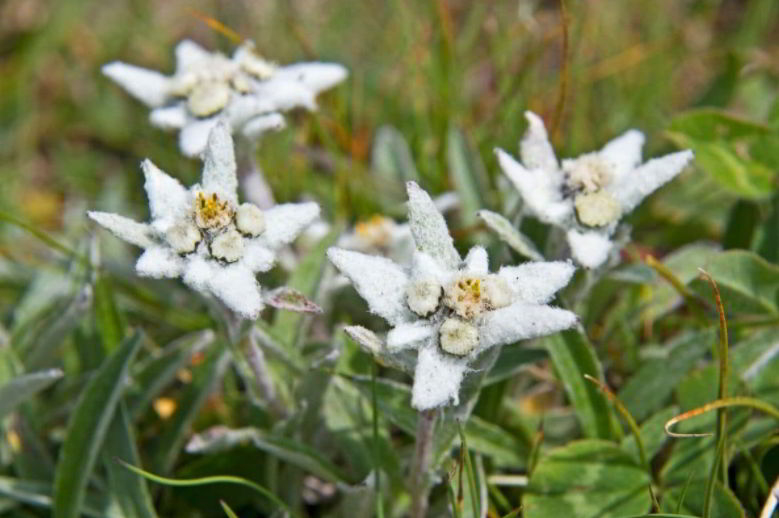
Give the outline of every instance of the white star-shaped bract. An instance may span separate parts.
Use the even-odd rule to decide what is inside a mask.
[[[503,267],[496,273],[489,273],[487,253],[482,247],[473,247],[463,260],[454,246],[445,221],[428,194],[411,181],[407,185],[409,200],[409,223],[416,248],[411,265],[404,267],[386,258],[332,247],[328,253],[331,262],[349,278],[372,312],[386,320],[392,327],[387,336],[386,352],[390,354],[413,348],[418,350],[411,404],[419,411],[458,402],[460,385],[471,360],[488,348],[548,334],[574,326],[578,320],[572,312],[547,305],[557,291],[568,283],[575,268],[570,262],[531,262],[516,266]],[[376,340],[361,328],[355,328],[352,337],[364,336],[367,348],[376,352]]]
[[[255,319],[263,307],[263,297],[254,273],[268,271],[275,262],[277,250],[293,241],[303,229],[319,216],[319,206],[315,203],[282,204],[264,211],[249,203],[238,204],[236,166],[232,138],[225,122],[219,122],[210,133],[205,153],[202,182],[187,189],[148,160],[144,160],[141,165],[145,178],[145,187],[149,200],[151,219],[150,223],[141,223],[116,214],[101,212],[88,212],[89,217],[122,239],[144,249],[135,266],[138,275],[156,278],[182,278],[186,284],[197,291],[213,294],[235,312],[246,318]]]
[[[221,116],[229,121],[231,129],[250,139],[255,139],[268,130],[283,127],[284,119],[280,112],[299,107],[315,110],[317,94],[343,81],[347,75],[347,69],[340,64],[315,62],[278,66],[264,60],[255,51],[252,41],[242,43],[230,58],[218,52],[210,52],[190,40],[183,40],[175,48],[175,74],[168,76],[156,71],[117,61],[102,66],[103,73],[121,86],[129,93],[152,109],[150,119],[153,125],[166,129],[180,130],[179,142],[182,152],[188,156],[198,156],[204,150],[209,133]]]
[[[641,151],[646,137],[638,130],[630,130],[606,144],[601,150],[558,162],[541,118],[531,112],[525,113],[529,126],[520,144],[521,163],[500,148],[496,151],[501,168],[519,192],[530,212],[542,221],[565,230],[573,258],[584,267],[596,268],[607,260],[614,245],[611,239],[620,218],[631,211],[647,196],[680,173],[693,158],[692,150],[684,150],[642,163]]]

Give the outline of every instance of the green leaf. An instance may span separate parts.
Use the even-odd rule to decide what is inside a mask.
[[[220,504],[228,517],[229,518],[238,518],[237,514],[231,509],[227,503],[221,500],[220,499]]]
[[[648,460],[651,462],[652,457],[658,453],[669,439],[664,427],[667,421],[679,413],[678,407],[673,406],[659,411],[647,419],[640,427],[640,432]],[[623,449],[631,454],[637,463],[640,462],[640,456],[634,435],[630,434],[621,441],[620,445]]]
[[[109,279],[103,274],[99,274],[94,285],[94,311],[97,328],[101,339],[104,350],[109,354],[115,350],[124,338],[124,326],[114,298],[114,292]]]
[[[133,370],[133,379],[138,391],[127,395],[128,409],[131,417],[136,417],[141,414],[154,399],[168,386],[175,380],[177,373],[189,363],[193,354],[205,348],[215,340],[214,331],[206,330],[185,335],[173,341],[157,354],[138,362]]]
[[[109,487],[111,495],[117,503],[125,518],[156,518],[156,513],[144,479],[133,474],[120,465],[115,459],[121,459],[129,463],[136,465],[140,463],[139,457],[132,428],[124,405],[120,404],[115,412],[104,441],[103,451],[105,468],[108,474]]]
[[[768,198],[773,192],[773,184],[776,176],[774,170],[768,166],[749,157],[745,157],[734,144],[723,142],[709,142],[692,139],[675,134],[669,136],[681,147],[690,147],[695,153],[696,163],[716,180],[724,188],[741,197],[758,200]]]
[[[447,160],[452,179],[456,187],[461,203],[460,213],[461,221],[465,228],[476,224],[477,212],[487,205],[482,193],[488,192],[488,183],[484,166],[479,156],[471,150],[462,131],[456,128],[451,128],[448,133],[447,140]]]
[[[330,482],[351,484],[355,481],[349,481],[347,476],[336,466],[318,451],[310,446],[289,438],[266,435],[258,431],[252,438],[252,443],[260,449],[272,455]]]
[[[386,125],[378,129],[372,151],[372,168],[389,186],[396,184],[400,186],[399,191],[403,190],[402,188],[406,181],[419,181],[419,176],[408,145],[402,133],[393,127]]]
[[[529,518],[541,518],[571,516],[614,518],[646,512],[651,504],[648,488],[650,481],[645,469],[618,446],[609,442],[597,440],[581,440],[551,451],[541,458],[533,472],[526,494],[523,499],[524,517]]]
[[[79,515],[85,492],[86,486],[118,402],[125,385],[127,370],[141,343],[141,336],[137,333],[125,341],[117,351],[107,359],[94,375],[83,391],[70,418],[64,443],[60,452],[55,474],[54,495],[54,517],[59,518],[75,518]]]
[[[751,313],[779,313],[779,266],[770,263],[754,253],[740,250],[733,250],[709,256],[701,266],[716,280],[722,295],[722,299],[728,313],[738,312]],[[693,280],[690,287],[705,296],[708,284],[701,280]]]
[[[522,256],[534,260],[543,260],[543,256],[538,250],[533,242],[528,237],[523,234],[508,220],[498,213],[487,210],[480,210],[477,214],[489,229],[496,233],[498,237],[511,247],[515,251]]]
[[[341,228],[335,228],[326,236],[307,254],[287,281],[286,286],[298,291],[310,299],[314,299],[318,289],[326,263],[326,253],[328,248],[334,244],[341,232]],[[277,311],[272,328],[272,334],[286,346],[292,346],[297,344],[299,338],[304,335],[302,331],[305,314],[286,311]]]
[[[586,380],[583,375],[587,374],[602,381],[602,370],[592,347],[587,338],[576,331],[570,330],[545,338],[541,342],[548,352],[560,380],[571,403],[575,410],[584,435],[588,437],[609,439],[613,437],[612,414],[607,402],[596,386]]]
[[[523,345],[510,345],[502,348],[498,357],[494,365],[487,375],[484,381],[484,385],[486,386],[512,377],[524,367],[531,364],[547,358],[547,354],[544,349],[527,347]]]
[[[772,133],[772,129],[770,126],[749,120],[717,109],[706,108],[686,111],[675,116],[669,128],[670,132],[679,133],[689,138],[705,141],[722,140],[734,140],[739,138],[759,136]]]
[[[704,355],[711,351],[711,346],[716,337],[713,330],[699,332],[689,332],[682,335],[663,347],[664,356],[650,359],[644,362],[637,372],[632,375],[618,393],[619,398],[634,417],[639,421],[661,408],[671,396],[675,388],[687,373],[693,369]]]
[[[192,369],[192,382],[188,384],[177,401],[176,411],[161,432],[154,444],[152,458],[155,471],[165,473],[170,471],[189,432],[192,423],[229,363],[230,355],[221,347],[213,347],[208,352],[204,360]]]
[[[16,377],[7,383],[0,386],[0,420],[18,405],[46,388],[63,376],[63,372],[59,369],[48,370],[25,374]]]
[[[24,480],[10,477],[0,476],[0,494],[5,495],[14,500],[38,507],[51,508],[54,504],[51,496],[52,488],[50,484],[43,482],[31,480]],[[101,496],[87,494],[81,510],[84,515],[96,518],[124,518],[120,510],[113,507],[109,501]]]
[[[735,495],[717,481],[714,488],[712,513],[710,518],[745,518],[745,513]],[[681,512],[696,516],[702,515],[705,484],[705,480],[698,480],[690,483],[679,512]],[[663,510],[668,511],[676,510],[683,487],[677,486],[667,491],[664,495],[662,506]]]

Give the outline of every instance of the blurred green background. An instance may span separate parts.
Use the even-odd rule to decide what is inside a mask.
[[[664,133],[676,113],[699,106],[723,107],[765,123],[777,119],[776,82],[779,66],[777,39],[779,4],[771,0],[597,0],[568,2],[568,60],[563,62],[563,26],[558,1],[390,1],[108,2],[5,0],[0,16],[0,204],[46,229],[58,230],[71,209],[77,224],[84,206],[117,209],[117,204],[132,203],[130,213],[143,218],[144,204],[138,164],[146,156],[186,182],[196,178],[198,163],[178,156],[174,136],[149,126],[145,109],[100,74],[100,65],[114,59],[171,72],[173,44],[189,37],[208,47],[229,51],[232,43],[202,20],[211,16],[244,37],[254,39],[264,56],[281,63],[318,59],[342,62],[352,71],[347,83],[322,96],[318,114],[292,114],[288,129],[265,138],[258,158],[281,200],[296,198],[301,191],[314,192],[331,218],[370,214],[382,207],[375,190],[402,192],[402,184],[382,185],[370,171],[370,149],[378,126],[392,124],[408,139],[425,187],[436,192],[452,187],[446,159],[447,133],[452,126],[462,128],[484,162],[491,185],[499,174],[491,151],[496,145],[513,151],[524,129],[523,110],[532,109],[548,120],[559,119],[554,137],[563,157],[592,149],[631,126],[648,133],[647,156],[655,155],[671,147]],[[651,223],[636,215],[639,242],[668,247],[703,236],[718,237],[735,195],[703,175],[691,173],[656,196]],[[688,231],[656,230],[665,221],[684,225]],[[564,105],[560,117],[555,116],[564,86]]]

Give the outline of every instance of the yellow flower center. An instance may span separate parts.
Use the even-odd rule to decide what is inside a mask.
[[[355,229],[357,236],[365,243],[366,247],[374,248],[379,248],[386,247],[390,244],[395,223],[389,218],[379,215],[375,215],[366,221],[357,222]]]
[[[613,165],[596,153],[591,153],[572,160],[565,160],[563,163],[563,169],[567,176],[567,183],[570,188],[576,191],[580,191],[591,193],[599,190],[608,185],[611,181],[613,177]]]
[[[195,202],[195,222],[200,229],[215,230],[223,228],[230,224],[234,215],[234,211],[228,201],[220,199],[216,193],[212,193],[208,195],[198,191]]]

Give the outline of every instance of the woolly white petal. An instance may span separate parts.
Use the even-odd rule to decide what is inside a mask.
[[[607,159],[614,167],[614,181],[617,181],[641,164],[642,156],[642,148],[645,141],[644,134],[637,130],[631,129],[606,144],[599,153],[603,157]]]
[[[145,158],[140,165],[145,177],[144,187],[147,193],[153,225],[164,232],[173,222],[180,213],[187,210],[189,197],[188,192],[181,183],[161,170],[149,160]]]
[[[342,65],[333,63],[311,62],[309,63],[301,63],[280,67],[275,73],[279,78],[300,83],[310,90],[315,94],[328,89],[343,81],[347,77],[348,73],[347,69]]]
[[[115,61],[102,66],[102,73],[118,84],[131,95],[148,106],[154,108],[163,105],[168,98],[170,79],[159,72],[137,66]]]
[[[164,130],[179,129],[185,126],[188,118],[186,108],[183,103],[179,103],[172,106],[156,108],[150,112],[150,120],[151,124]]]
[[[224,111],[224,115],[234,128],[239,128],[255,117],[266,114],[271,115],[277,108],[270,98],[255,95],[234,95]]]
[[[266,225],[266,229],[258,239],[271,249],[276,250],[282,246],[290,243],[310,224],[319,217],[320,209],[318,204],[314,202],[298,203],[281,204],[264,211]]]
[[[520,154],[523,165],[528,169],[541,169],[550,174],[559,169],[558,162],[551,144],[548,139],[547,131],[541,118],[533,112],[526,111],[525,116],[528,122],[528,128],[520,143]]]
[[[557,261],[553,262],[530,262],[515,266],[505,266],[500,268],[498,275],[506,281],[511,288],[516,298],[524,302],[539,304],[545,303],[552,299],[557,291],[568,284],[575,271],[575,266],[570,262]]]
[[[86,214],[93,220],[111,232],[117,237],[127,242],[142,248],[149,248],[154,245],[153,238],[153,229],[147,224],[138,222],[120,215],[110,213],[94,211],[90,211]]]
[[[154,278],[174,278],[179,276],[184,268],[184,260],[167,247],[155,246],[145,250],[136,263],[136,271],[139,275]]]
[[[569,230],[566,236],[573,258],[580,264],[588,268],[596,268],[603,264],[608,258],[613,245],[607,234],[596,231],[579,232],[575,230]]]
[[[259,286],[251,270],[240,263],[223,267],[216,267],[212,269],[214,274],[207,284],[213,294],[220,299],[231,309],[243,317],[252,320],[256,319],[263,307]]]
[[[443,284],[449,281],[451,277],[451,273],[438,262],[430,256],[424,252],[414,251],[412,257],[411,275],[414,280],[427,281],[435,281]]]
[[[693,152],[689,150],[685,150],[650,160],[636,169],[630,174],[625,176],[609,188],[612,193],[622,205],[623,213],[629,212],[647,196],[658,188],[678,175],[694,157]]]
[[[432,344],[419,349],[412,391],[412,406],[419,410],[426,410],[451,403],[456,405],[459,401],[459,391],[462,380],[467,367],[467,362],[462,359],[450,357],[439,351],[438,347]]]
[[[209,280],[215,275],[214,271],[218,264],[208,260],[202,256],[193,254],[188,257],[182,277],[184,282],[190,287],[196,291],[205,292],[209,291],[208,286]]]
[[[349,278],[357,291],[367,303],[371,311],[385,319],[391,324],[396,325],[416,319],[406,305],[406,290],[409,280],[404,270],[397,264],[385,258],[337,248],[329,248],[328,253],[328,258],[345,276]]]
[[[245,266],[254,272],[262,272],[270,270],[275,261],[275,255],[273,251],[268,248],[259,240],[252,239],[245,244],[244,255],[241,261]]]
[[[182,152],[189,157],[196,157],[201,155],[205,149],[211,129],[218,123],[220,117],[213,117],[211,118],[191,121],[182,128],[179,134],[179,146]]]
[[[316,109],[315,92],[299,82],[282,78],[275,74],[271,79],[257,83],[253,90],[259,99],[267,99],[275,109],[285,111],[299,107],[303,107],[312,111]]]
[[[401,350],[418,346],[423,342],[435,334],[435,327],[427,321],[422,320],[411,323],[402,323],[391,329],[387,336],[387,348],[392,352],[396,352]]]
[[[210,52],[191,40],[185,39],[178,43],[175,49],[176,72],[179,72],[200,61],[204,61],[211,55]]]
[[[409,223],[414,240],[418,249],[426,253],[449,269],[457,269],[461,261],[460,255],[455,248],[444,217],[438,210],[429,195],[414,182],[407,182]]]
[[[269,131],[276,131],[285,128],[285,118],[279,113],[275,112],[255,117],[248,121],[243,127],[241,132],[246,138],[254,140],[260,137],[265,133]]]
[[[230,129],[225,121],[221,120],[213,128],[209,135],[205,152],[203,157],[204,165],[202,176],[202,187],[208,192],[217,192],[235,204],[237,204],[237,190],[238,182],[236,172],[236,163],[234,151],[234,145]]]
[[[489,273],[489,264],[487,252],[482,246],[474,246],[469,251],[464,260],[465,265],[464,270],[468,273],[480,275],[485,275]]]
[[[543,305],[516,302],[511,305],[488,313],[484,316],[479,326],[480,335],[479,350],[498,345],[509,344],[522,340],[547,335],[562,330],[570,328],[576,324],[577,318],[575,314],[567,310]]]
[[[568,219],[572,212],[572,204],[563,200],[561,196],[561,178],[558,173],[540,169],[526,169],[510,155],[501,149],[497,149],[496,152],[499,163],[503,171],[518,191],[527,207],[531,210],[533,214],[545,223],[560,225]]]

